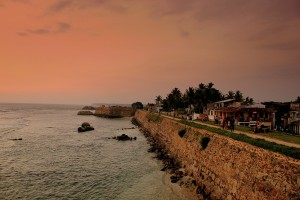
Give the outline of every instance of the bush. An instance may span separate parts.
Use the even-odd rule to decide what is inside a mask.
[[[206,136],[202,138],[201,137],[200,143],[202,147],[203,150],[207,147],[210,140],[210,138]]]
[[[184,137],[185,133],[186,133],[186,129],[182,129],[184,130],[180,130],[178,133],[181,138]]]
[[[154,122],[159,123],[162,121],[162,117],[158,114],[150,112],[147,114],[147,117],[149,121],[150,123],[150,121]]]

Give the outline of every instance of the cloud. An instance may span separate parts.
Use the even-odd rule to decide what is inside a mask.
[[[260,41],[265,40],[265,39],[270,37],[271,36],[279,36],[284,33],[287,32],[288,28],[289,28],[287,24],[282,24],[276,25],[277,24],[273,25],[266,26],[262,29],[255,31],[254,32],[252,35],[250,33],[248,40],[251,42]]]
[[[71,25],[67,23],[63,22],[59,22],[58,24],[58,28],[57,32],[59,33],[63,33],[69,31],[71,27]]]
[[[74,0],[61,0],[57,2],[56,3],[49,7],[49,11],[52,12],[59,12],[67,9],[73,6]]]
[[[195,19],[200,21],[207,20],[219,20],[223,21],[225,19],[235,19],[237,16],[242,18],[250,16],[254,16],[268,20],[278,20],[282,19],[300,17],[300,1],[296,0],[289,0],[285,1],[279,0],[254,0],[250,1],[230,0],[203,0],[205,1],[193,0],[186,1],[178,0],[155,0],[152,7],[153,8],[152,12],[157,16],[165,17],[166,16],[174,16],[178,15],[191,14]]]
[[[4,3],[20,3],[27,4],[31,4],[31,0],[8,0],[10,1],[6,0],[7,1],[3,0],[1,1],[0,2],[0,7],[4,7],[6,4]]]
[[[29,29],[25,30],[27,31],[17,32],[17,35],[21,36],[38,35],[50,35],[63,33],[67,32],[71,29],[71,25],[65,22],[58,22],[54,28],[45,28]]]
[[[31,4],[31,0],[12,0],[12,2],[23,3],[27,4]]]
[[[3,0],[0,0],[0,7],[5,7],[5,5]]]
[[[181,32],[180,30],[180,36],[184,38],[188,38],[190,36],[190,32],[182,30]]]
[[[41,28],[32,30],[28,29],[27,32],[32,34],[41,35],[49,34],[51,31],[47,29]]]
[[[125,13],[127,10],[127,8],[123,6],[115,4],[112,3],[112,1],[106,0],[61,0],[51,5],[48,10],[48,13],[56,13],[61,12],[67,10],[79,10],[88,9],[96,7],[102,7],[109,10],[119,13]]]
[[[28,36],[28,33],[26,32],[17,32],[17,35],[21,36],[25,37],[23,36]]]
[[[274,50],[289,51],[293,51],[298,50],[296,51],[300,50],[300,40],[289,40],[291,41],[281,42],[273,43],[269,44],[261,45],[261,48],[269,49],[270,50]]]

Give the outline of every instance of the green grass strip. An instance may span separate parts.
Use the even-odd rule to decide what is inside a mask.
[[[194,123],[195,122],[189,122],[185,120],[180,120],[179,122],[186,125],[197,128],[206,130],[215,133],[229,137],[235,140],[245,142],[254,146],[255,146],[275,152],[291,157],[296,159],[300,159],[300,148],[290,147],[272,142],[267,141],[263,139],[261,139],[253,138],[243,134],[237,134],[224,130],[221,129],[208,126]]]

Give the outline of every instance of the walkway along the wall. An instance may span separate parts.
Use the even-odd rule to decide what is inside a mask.
[[[165,118],[155,113],[138,110],[135,114],[135,118],[141,125],[143,129],[147,130],[158,143],[187,171],[189,175],[193,176],[202,192],[209,198],[214,199],[294,199],[300,198],[300,161],[266,150],[216,134],[203,130],[190,127],[173,120]]]

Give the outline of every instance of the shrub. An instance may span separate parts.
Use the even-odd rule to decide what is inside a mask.
[[[203,150],[207,147],[210,140],[210,138],[206,136],[202,138],[201,137],[200,143],[202,147]]]
[[[184,137],[185,133],[186,133],[186,129],[183,129],[178,132],[178,133],[181,138]]]
[[[150,123],[150,121],[154,122],[159,123],[162,121],[162,117],[158,114],[150,112],[147,114],[147,117],[149,121]]]

